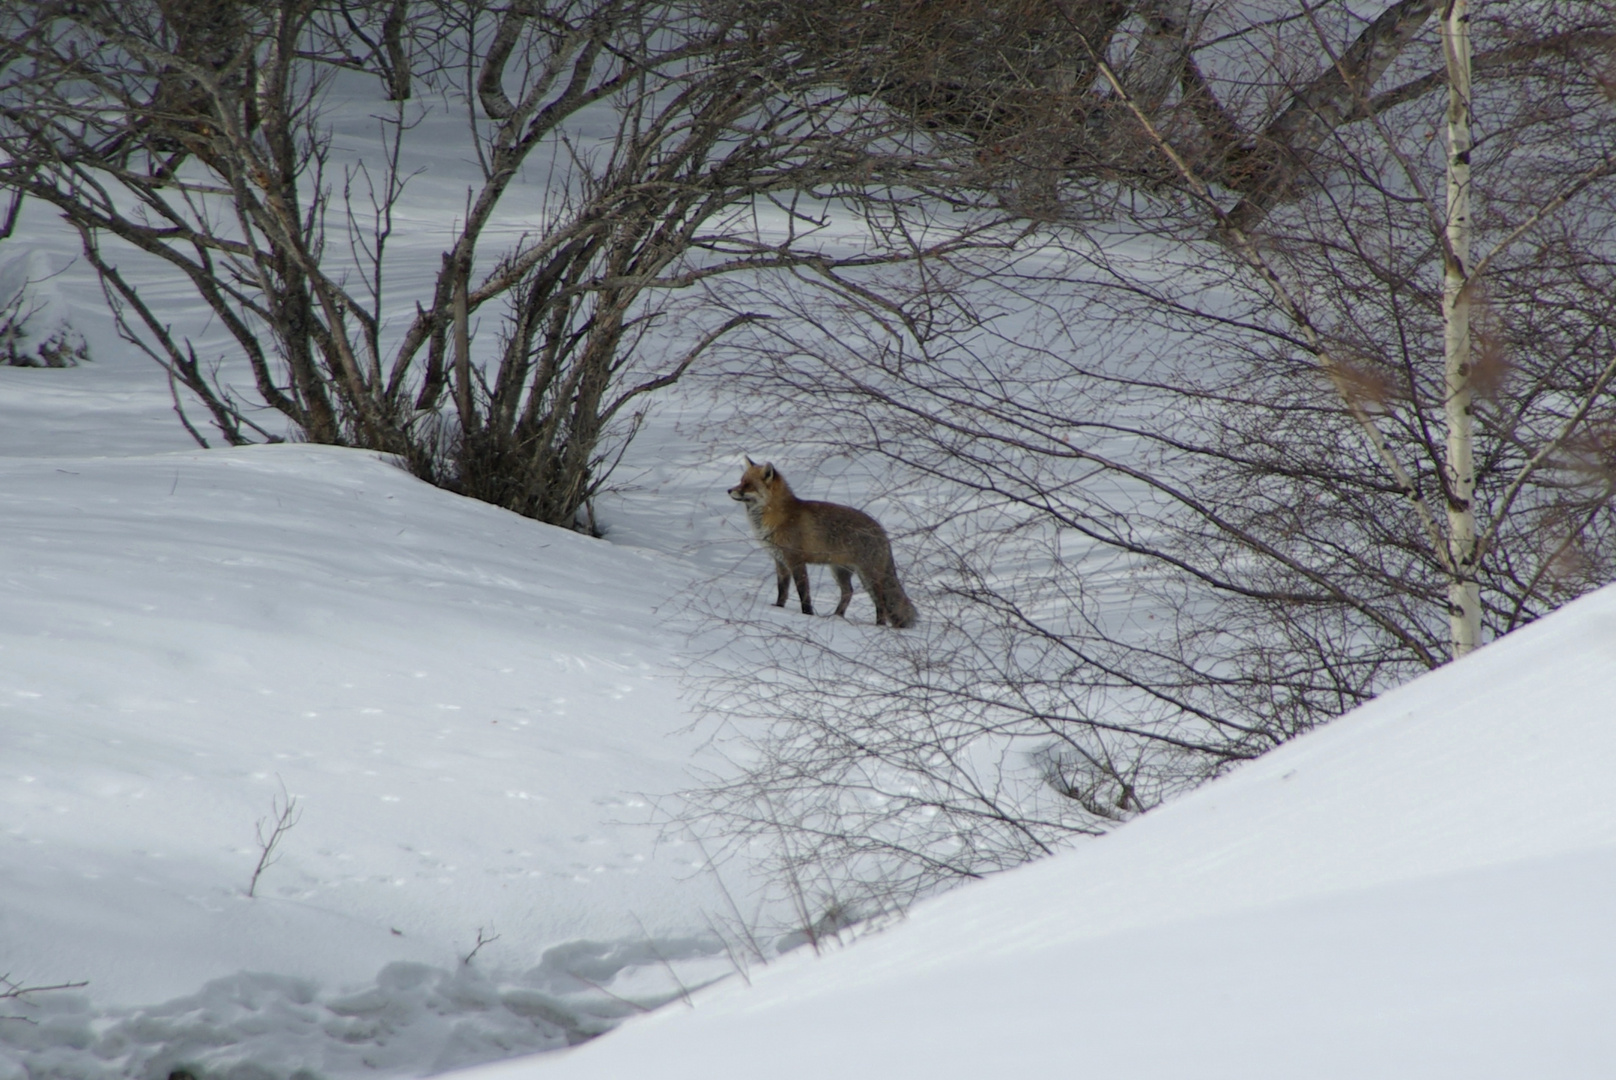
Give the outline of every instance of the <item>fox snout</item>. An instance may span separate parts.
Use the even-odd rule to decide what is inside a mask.
[[[746,462],[747,467],[739,483],[728,489],[729,496],[734,500],[747,503],[751,506],[768,501],[771,488],[777,476],[772,463],[760,466],[747,457]]]

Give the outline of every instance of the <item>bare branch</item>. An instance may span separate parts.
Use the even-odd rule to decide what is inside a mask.
[[[284,782],[280,782],[280,793],[273,798],[270,815],[259,820],[254,829],[259,850],[259,856],[245,893],[249,897],[253,897],[260,877],[268,867],[279,861],[280,855],[278,848],[285,834],[300,821],[301,812],[297,807],[297,797],[288,795]]]

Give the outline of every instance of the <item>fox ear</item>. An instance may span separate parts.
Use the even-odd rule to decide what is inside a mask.
[[[776,475],[776,471],[771,462],[764,465],[763,478],[766,481],[772,481]]]
[[[743,459],[748,467],[756,467],[756,463],[748,456],[743,454]]]

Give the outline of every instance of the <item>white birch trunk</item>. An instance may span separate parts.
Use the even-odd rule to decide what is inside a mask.
[[[1448,591],[1452,657],[1464,656],[1480,644],[1480,601],[1476,573],[1477,535],[1473,499],[1474,486],[1469,271],[1470,226],[1471,72],[1468,0],[1447,0],[1443,7],[1442,34],[1449,83],[1446,233],[1447,241],[1444,263],[1444,304],[1445,401],[1448,543],[1451,574]]]

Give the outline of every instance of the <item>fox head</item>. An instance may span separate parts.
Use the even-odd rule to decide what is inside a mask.
[[[772,463],[759,465],[746,456],[746,468],[739,483],[727,491],[732,499],[751,505],[761,505],[767,501],[772,491],[782,482]]]

